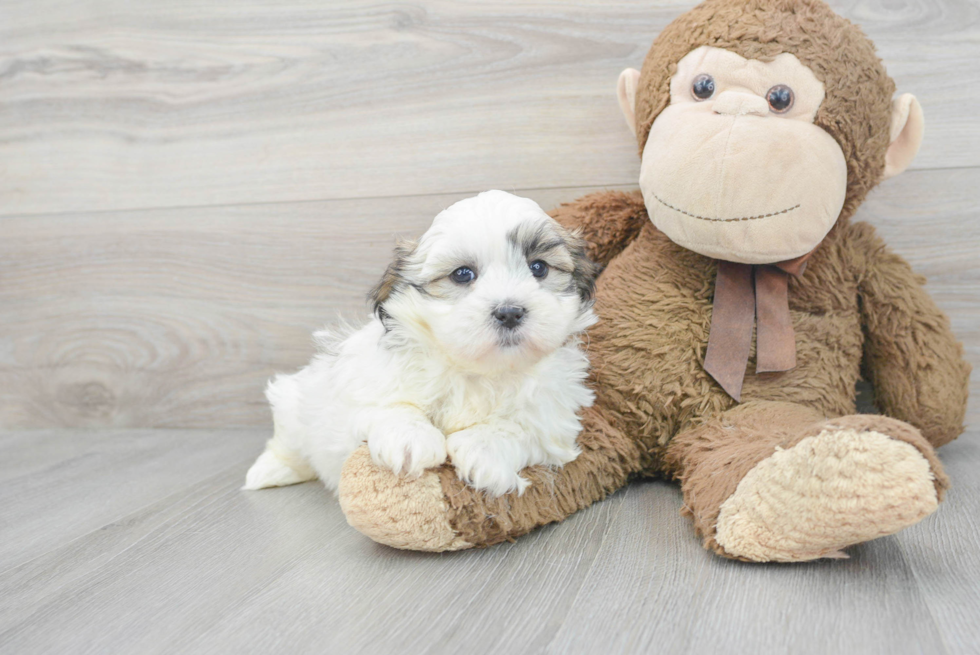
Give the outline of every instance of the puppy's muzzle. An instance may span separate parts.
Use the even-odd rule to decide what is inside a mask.
[[[500,306],[491,313],[500,326],[509,329],[513,329],[520,325],[525,314],[525,308],[516,306]]]

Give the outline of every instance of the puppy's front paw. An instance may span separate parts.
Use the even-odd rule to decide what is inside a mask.
[[[410,422],[389,422],[375,427],[368,438],[368,447],[373,460],[379,465],[387,467],[396,473],[419,477],[425,469],[441,465],[447,459],[446,440],[445,435],[433,425],[420,421]]]
[[[531,483],[519,475],[526,459],[520,447],[510,435],[497,433],[490,426],[476,426],[452,434],[447,441],[447,450],[457,471],[459,478],[474,488],[483,490],[493,496],[500,496],[516,490],[521,495]]]

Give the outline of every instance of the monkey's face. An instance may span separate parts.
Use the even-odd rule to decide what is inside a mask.
[[[812,122],[824,97],[824,85],[793,54],[783,53],[768,62],[749,60],[729,51],[705,46],[692,51],[679,61],[670,85],[670,103],[654,121],[643,152],[640,185],[648,212],[655,225],[677,244],[712,258],[755,264],[779,262],[806,254],[819,244],[840,215],[847,189],[847,167],[840,145],[825,131]]]

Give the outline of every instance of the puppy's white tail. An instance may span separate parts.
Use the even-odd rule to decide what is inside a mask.
[[[304,461],[290,454],[281,452],[277,447],[276,437],[267,442],[265,451],[258,458],[248,471],[243,489],[248,490],[256,490],[271,487],[286,486],[316,479],[317,475],[311,467]]]
[[[279,376],[267,386],[266,394],[272,406],[274,422],[274,436],[266,444],[266,448],[248,471],[243,489],[252,490],[278,486],[286,486],[316,479],[317,474],[296,448],[300,442],[302,425],[298,424],[296,406],[299,397],[296,383],[291,376]]]

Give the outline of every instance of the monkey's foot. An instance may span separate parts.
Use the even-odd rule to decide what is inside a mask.
[[[455,532],[449,521],[449,509],[439,476],[430,469],[417,478],[400,476],[374,464],[367,447],[361,447],[350,456],[344,466],[338,490],[341,507],[350,525],[374,541],[396,548],[425,551],[451,551],[473,547]]]
[[[828,557],[846,557],[840,549],[896,532],[919,521],[935,511],[948,482],[930,446],[916,433],[917,441],[910,442],[884,433],[896,424],[903,425],[902,433],[912,428],[890,418],[856,416],[826,422],[819,433],[803,439],[790,448],[778,450],[751,469],[739,483],[734,493],[722,504],[716,527],[715,541],[728,556],[755,561],[802,561]]]

